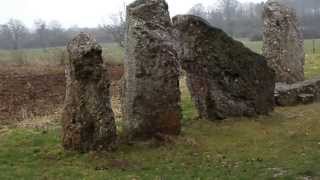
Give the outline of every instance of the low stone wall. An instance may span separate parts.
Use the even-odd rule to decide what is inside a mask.
[[[320,102],[320,77],[318,77],[311,80],[308,80],[289,85],[290,84],[280,83],[276,84],[275,97],[275,101],[278,106],[291,106],[301,104],[307,104],[316,102]]]

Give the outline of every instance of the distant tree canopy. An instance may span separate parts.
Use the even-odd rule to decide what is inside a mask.
[[[22,42],[25,37],[26,37],[28,32],[27,28],[23,25],[21,21],[13,19],[10,19],[8,23],[1,26],[1,34],[3,35],[1,39],[1,42],[8,44],[6,45],[13,49],[18,49],[22,46]]]
[[[110,21],[111,19],[112,23],[100,25],[99,28],[104,31],[108,34],[112,36],[113,41],[117,43],[120,47],[124,47],[125,34],[126,26],[126,20],[125,13],[121,11],[120,10],[119,14],[110,16]]]
[[[7,23],[0,25],[0,49],[40,48],[54,47],[61,46],[65,46],[70,39],[81,31],[93,33],[98,41],[102,43],[113,42],[117,43],[123,47],[126,21],[125,18],[124,9],[118,14],[110,17],[111,23],[107,24],[103,24],[96,28],[81,28],[75,27],[64,29],[58,21],[46,22],[40,19],[36,20],[32,29],[28,29],[20,20],[12,19],[7,22]],[[203,4],[197,4],[190,9],[188,13],[202,17],[214,26],[222,29],[230,35],[237,38],[248,38],[252,40],[262,40],[262,27],[263,29],[262,15],[264,3],[241,3],[237,0],[216,0],[214,6],[205,7]],[[320,0],[279,0],[296,9],[305,38],[320,38]]]
[[[253,40],[261,40],[263,24],[262,19],[262,15],[264,3],[242,3],[236,0],[218,0],[218,6],[212,7],[205,7],[201,4],[196,5],[190,9],[189,14],[191,14],[203,17],[205,19],[214,26],[218,27],[222,29],[230,35],[239,38],[249,38]],[[304,34],[305,38],[320,38],[320,0],[279,0],[295,9],[296,9]]]
[[[80,32],[88,32],[93,33],[98,41],[102,43],[113,42],[113,38],[111,34],[106,33],[103,29],[99,28],[82,28],[74,27],[66,29],[62,27],[60,23],[56,21],[53,21],[48,23],[40,19],[35,21],[33,29],[28,29],[20,20],[12,19],[6,23],[0,26],[0,49],[10,49],[33,48],[45,48],[52,47],[65,46],[68,41],[73,37]]]

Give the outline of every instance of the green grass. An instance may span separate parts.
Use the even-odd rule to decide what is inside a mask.
[[[182,100],[181,106],[183,110],[182,112],[184,123],[197,118],[198,116],[198,114],[194,104],[191,98],[191,95],[188,89],[186,82],[186,78],[184,77],[180,79],[180,84],[181,98],[181,102]]]
[[[247,47],[254,51],[258,53],[261,53],[262,51],[262,42],[260,41],[249,41],[244,39],[240,39],[240,41],[244,43]],[[312,54],[313,52],[313,40],[308,39],[304,41],[305,53],[308,54]],[[320,54],[320,39],[316,39],[315,42],[315,49],[317,54]]]
[[[320,40],[316,40],[316,44],[315,49],[316,51],[314,55],[313,52],[313,40],[305,40],[304,44],[305,46],[306,59],[305,64],[305,75],[307,79],[310,79],[316,76],[320,76]],[[258,53],[261,53],[262,51],[262,42],[257,42],[247,41],[243,40],[242,42],[249,48],[254,51]]]
[[[63,62],[65,62],[67,58],[67,54],[64,48],[59,48],[37,49],[32,49],[10,50],[0,50],[0,64],[11,64],[26,65],[30,65],[34,64],[39,65],[54,65],[63,64]]]
[[[155,179],[164,180],[179,179],[183,180],[204,179],[289,179],[307,178],[320,179],[320,173],[320,104],[282,108],[278,108],[269,116],[263,116],[255,118],[234,118],[219,122],[213,122],[197,119],[197,114],[183,78],[181,82],[183,118],[183,127],[181,136],[174,139],[169,143],[161,144],[155,141],[132,145],[120,145],[117,151],[109,153],[94,153],[82,154],[64,151],[61,145],[60,128],[54,125],[41,129],[31,129],[15,128],[0,132],[0,179],[26,179],[30,180],[37,179],[83,179],[94,180],[105,179],[144,180]],[[59,116],[43,117],[45,122],[50,118],[54,122],[59,121]]]
[[[320,76],[320,54],[316,54],[314,55],[306,55],[305,73],[305,77],[308,79],[312,79],[311,78]]]
[[[82,154],[64,151],[61,145],[61,128],[54,126],[48,130],[25,128],[0,129],[0,179],[24,179],[28,180],[47,179],[89,179],[126,179],[130,180],[151,179],[167,180],[175,179],[190,180],[197,179],[201,180],[208,179],[289,179],[309,178],[320,179],[320,104],[283,108],[278,108],[269,116],[264,116],[256,118],[235,118],[220,122],[213,122],[197,119],[197,113],[185,84],[181,82],[183,118],[183,125],[182,134],[170,143],[162,144],[151,141],[146,143],[131,145],[121,145],[114,153],[94,153]],[[320,47],[319,54],[310,54],[310,43],[306,42],[307,57],[306,68],[306,77],[311,78],[320,74]],[[122,63],[123,55],[123,50],[112,44],[105,44],[104,58],[113,63]],[[25,50],[28,55],[29,59],[26,63],[33,63],[32,58],[40,57],[46,52],[42,50]],[[261,46],[261,42],[246,42],[245,44],[258,52]],[[0,62],[11,55],[9,51],[0,51]],[[59,122],[59,117],[42,117],[51,119]]]
[[[232,179],[275,179],[293,179],[300,177],[320,178],[320,104],[285,108],[279,108],[269,116],[252,119],[243,118],[237,119],[232,119],[222,122],[211,122],[204,120],[195,120],[185,119],[182,135],[176,139],[172,143],[160,145],[154,142],[130,146],[122,145],[115,153],[98,153],[80,154],[64,151],[60,143],[60,129],[54,129],[44,132],[40,130],[24,129],[12,129],[0,135],[0,179],[107,179]],[[184,106],[184,113],[189,112],[192,107]]]
[[[64,48],[58,47],[59,48],[37,49],[25,49],[17,51],[0,50],[0,64],[6,63],[7,64],[30,64],[51,65],[62,64],[67,58],[67,54]],[[320,72],[320,40],[316,40],[316,54],[313,54],[313,46],[312,40],[305,40],[306,63],[305,67],[306,69],[306,77],[311,78],[317,75],[317,72]],[[106,62],[113,64],[122,64],[124,57],[124,49],[119,47],[117,44],[113,43],[102,44],[103,48],[103,56]],[[254,42],[245,40],[241,40],[245,45],[257,53],[261,53],[262,46],[262,42]]]
[[[103,44],[103,56],[106,62],[113,64],[121,64],[123,63],[124,55],[124,49],[119,47],[117,44],[112,44],[108,43],[110,44]]]
[[[25,49],[17,51],[0,50],[0,64],[16,64],[29,65],[27,64],[54,65],[61,64],[67,60],[67,54],[65,49],[60,47],[61,48],[36,49]],[[320,75],[320,40],[316,40],[316,52],[317,53],[313,54],[313,46],[312,40],[305,40],[306,64],[305,63],[306,78],[309,79],[314,77]],[[103,56],[106,62],[113,64],[122,64],[124,57],[124,49],[120,48],[117,44],[113,43],[107,44],[102,44],[103,48]],[[241,40],[245,45],[257,53],[261,53],[262,42],[254,42],[245,40]]]
[[[31,65],[35,64],[40,65],[56,65],[63,64],[67,60],[68,56],[65,47],[55,47],[57,48],[36,49],[32,49],[10,50],[0,50],[0,64],[10,64],[27,65]],[[102,44],[103,48],[103,57],[106,62],[113,64],[122,64],[124,55],[124,50],[114,43],[107,44]]]

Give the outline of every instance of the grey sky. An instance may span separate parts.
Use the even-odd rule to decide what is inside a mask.
[[[123,8],[124,1],[127,5],[134,0],[1,0],[2,2],[0,8],[0,24],[7,22],[11,18],[21,19],[27,26],[32,27],[34,20],[38,19],[42,19],[49,22],[55,20],[59,21],[64,27],[69,27],[75,25],[82,27],[94,27],[106,21],[110,15],[115,14]],[[194,5],[198,3],[202,3],[207,6],[212,6],[216,5],[218,0],[167,0],[170,7],[171,15],[181,14],[185,13]],[[240,0],[240,2],[260,2],[264,0]]]

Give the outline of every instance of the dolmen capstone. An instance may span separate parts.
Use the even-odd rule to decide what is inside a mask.
[[[168,10],[168,6],[165,0],[138,0],[127,6],[127,24],[126,47],[124,67],[124,74],[122,96],[122,106],[124,126],[124,132],[127,137],[131,139],[146,139],[161,135],[178,135],[180,131],[181,110],[180,106],[179,73],[179,68],[177,58],[177,53],[174,47],[174,43],[172,33],[172,25]]]
[[[265,3],[263,15],[264,26],[263,41],[263,54],[267,59],[268,65],[275,70],[276,74],[276,82],[289,83],[287,84],[294,83],[304,80],[304,69],[305,55],[303,41],[303,36],[299,26],[296,14],[293,9],[289,8],[275,0],[270,0],[266,3]]]
[[[264,57],[251,51],[241,43],[234,40],[221,30],[211,26],[203,19],[199,17],[191,15],[175,16],[173,22],[178,45],[177,46],[180,62],[187,75],[187,84],[191,92],[192,98],[196,106],[201,117],[211,120],[224,119],[230,117],[265,115],[272,111],[274,106],[274,98],[273,98],[275,83],[275,74],[273,70],[269,68]]]
[[[293,84],[279,83],[276,84],[275,96],[276,104],[280,106],[290,106],[302,104],[307,104],[316,102],[320,102],[320,77],[316,77],[316,78]]]
[[[95,151],[103,151],[112,150],[114,146],[116,138],[116,128],[113,111],[112,111],[110,102],[109,91],[110,82],[103,67],[102,50],[101,46],[97,44],[96,40],[90,35],[86,33],[81,33],[70,41],[67,46],[67,50],[69,54],[69,60],[66,66],[66,75],[67,81],[65,105],[63,112],[63,145],[65,149],[82,152]]]

